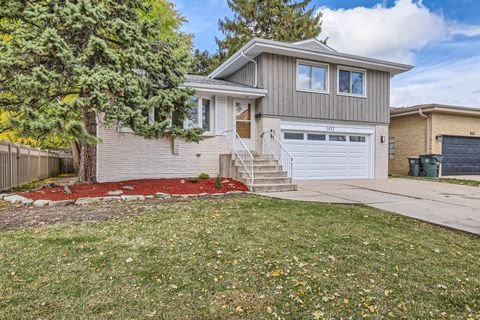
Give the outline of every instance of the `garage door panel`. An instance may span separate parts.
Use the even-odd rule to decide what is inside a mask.
[[[462,137],[444,136],[442,143],[442,153],[443,157],[442,166],[442,174],[445,175],[480,174],[480,137]]]
[[[346,141],[335,141],[329,139],[329,133],[314,133],[326,136],[326,140],[308,140],[310,132],[303,132],[304,140],[294,140],[287,139],[283,136],[283,141],[285,145],[294,158],[293,169],[293,179],[304,180],[335,179],[346,179],[353,178],[358,179],[370,177],[371,157],[370,153],[371,141],[369,135],[364,135],[364,142],[356,142],[350,141],[348,133],[334,135],[339,135],[346,136]]]

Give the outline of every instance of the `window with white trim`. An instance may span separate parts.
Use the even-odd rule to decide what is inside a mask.
[[[191,100],[193,106],[190,110],[188,118],[184,122],[184,129],[197,128],[201,128],[207,132],[211,132],[213,127],[212,120],[212,101],[210,98],[198,97],[192,97]]]
[[[328,65],[298,60],[297,63],[297,90],[306,91],[310,91],[324,93],[328,93]]]
[[[338,94],[342,94],[349,95],[365,97],[366,87],[366,83],[365,78],[366,72],[365,70],[345,68],[346,67],[338,67]]]

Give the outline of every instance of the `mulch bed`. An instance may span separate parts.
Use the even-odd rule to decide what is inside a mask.
[[[154,195],[160,192],[170,194],[197,194],[206,193],[210,194],[223,193],[231,191],[248,191],[248,188],[241,182],[230,179],[222,178],[222,188],[214,188],[215,179],[202,179],[195,183],[188,182],[188,179],[146,179],[90,184],[79,184],[70,186],[71,194],[64,193],[63,187],[59,186],[48,187],[32,192],[22,193],[21,195],[27,198],[35,200],[50,200],[54,201],[65,200],[75,200],[81,198],[106,197],[109,191],[122,190],[124,195],[145,195],[143,196]],[[121,188],[125,186],[131,186],[134,190],[125,190]]]

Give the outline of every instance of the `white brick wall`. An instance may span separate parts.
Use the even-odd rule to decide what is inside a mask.
[[[258,152],[262,152],[262,141],[261,136],[262,132],[269,131],[272,129],[274,130],[276,136],[280,139],[281,139],[281,118],[276,118],[263,117],[256,119],[256,149]]]
[[[375,148],[374,155],[375,153],[374,164],[374,179],[383,179],[388,178],[388,125],[376,125],[375,128],[375,133],[374,137],[375,141]],[[381,144],[381,136],[385,136],[385,142]]]
[[[97,148],[97,178],[99,182],[128,180],[133,179],[187,177],[198,176],[200,172],[205,172],[212,176],[218,175],[219,169],[219,153],[226,153],[226,138],[222,136],[205,137],[200,143],[188,143],[182,140],[175,140],[179,148],[178,156],[173,154],[172,140],[168,138],[148,140],[131,133],[120,133],[115,129],[107,129],[99,126],[97,135],[102,139]]]

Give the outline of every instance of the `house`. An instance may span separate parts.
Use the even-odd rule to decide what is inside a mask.
[[[392,108],[390,117],[389,140],[389,172],[393,175],[405,175],[409,172],[407,157],[416,157],[423,154],[442,154],[443,158],[439,173],[444,176],[455,175],[480,175],[480,109],[438,104],[427,104],[403,108]]]
[[[103,142],[97,147],[97,181],[109,181],[142,178],[177,177],[197,176],[202,171],[214,176],[219,173],[242,179],[257,190],[292,190],[291,180],[338,179],[375,179],[386,178],[388,174],[388,134],[390,91],[390,77],[409,70],[412,66],[337,52],[316,39],[288,43],[254,38],[241,48],[207,77],[189,76],[185,85],[196,90],[195,100],[197,107],[192,110],[190,118],[184,121],[184,127],[198,126],[205,129],[204,139],[198,144],[169,139],[147,140],[120,128],[98,128],[98,134]],[[233,154],[235,158],[222,156]]]

